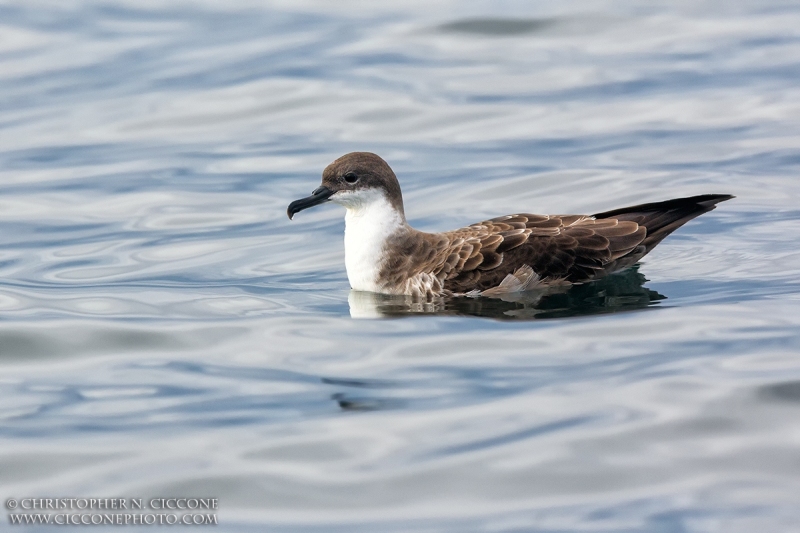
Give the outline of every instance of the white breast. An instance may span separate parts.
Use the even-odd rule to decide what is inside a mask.
[[[348,278],[352,288],[361,291],[384,292],[378,278],[383,263],[387,239],[405,225],[404,217],[393,208],[381,190],[367,189],[353,192],[338,193],[330,199],[347,207],[345,237],[345,261]]]

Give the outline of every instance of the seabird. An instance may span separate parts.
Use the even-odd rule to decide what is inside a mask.
[[[690,220],[714,209],[716,204],[735,197],[723,194],[709,194],[638,205],[590,215],[553,215],[517,214],[498,217],[449,232],[427,233],[412,228],[405,219],[401,190],[397,178],[388,164],[374,153],[353,152],[339,158],[324,169],[321,186],[308,197],[291,202],[286,211],[290,219],[300,211],[325,202],[338,203],[346,208],[345,251],[346,270],[351,287],[358,291],[427,297],[452,295],[493,296],[554,286],[584,283],[635,264],[669,234]]]

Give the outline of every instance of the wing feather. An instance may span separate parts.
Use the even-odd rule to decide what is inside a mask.
[[[488,289],[499,286],[507,277],[527,266],[533,269],[539,279],[546,281],[564,280],[571,282],[583,282],[606,274],[606,268],[617,264],[619,258],[635,250],[646,237],[646,229],[631,220],[622,221],[610,218],[598,220],[584,215],[570,215],[552,216],[529,214],[515,214],[488,220],[445,234],[450,238],[446,253],[440,254],[443,258],[437,271],[447,289],[457,293]]]
[[[421,233],[408,227],[414,238],[406,233],[397,235],[393,244],[393,254],[382,267],[382,275],[391,287],[400,287],[413,276],[421,276],[432,283],[432,291],[463,293],[499,288],[512,291],[514,287],[542,286],[557,282],[581,283],[634,264],[672,231],[689,220],[714,208],[715,204],[733,198],[728,195],[704,195],[630,207],[593,215],[555,215],[517,214],[498,217],[442,234]]]

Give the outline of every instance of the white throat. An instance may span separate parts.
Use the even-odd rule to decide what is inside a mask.
[[[345,219],[345,261],[348,278],[352,288],[359,291],[382,292],[378,277],[383,263],[387,239],[406,225],[403,215],[396,210],[387,199],[383,191],[376,189],[365,189],[357,191],[340,192],[331,197],[331,201],[338,203],[347,208]]]

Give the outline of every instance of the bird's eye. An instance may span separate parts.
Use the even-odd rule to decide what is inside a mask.
[[[352,184],[358,181],[358,177],[356,174],[352,172],[347,172],[343,177],[346,182],[350,184]]]

